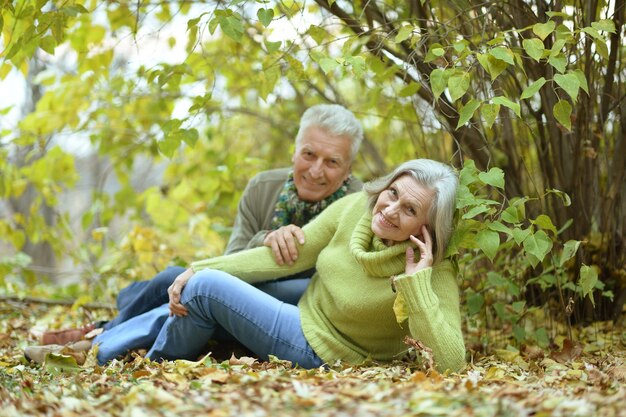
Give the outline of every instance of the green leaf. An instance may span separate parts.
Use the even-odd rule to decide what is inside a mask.
[[[505,225],[498,221],[492,221],[494,222],[489,222],[487,223],[487,227],[492,230],[499,232],[504,233],[510,236],[513,236],[513,232],[510,228],[505,226]]]
[[[523,301],[517,301],[512,303],[511,306],[514,311],[519,314],[523,313],[524,309],[526,305],[526,301],[521,300]]]
[[[559,266],[561,267],[569,260],[575,255],[581,243],[581,241],[574,240],[570,240],[564,244],[564,247],[559,260]]]
[[[557,39],[559,40],[555,41],[551,49],[550,50],[550,57],[554,57],[559,55],[561,52],[566,43],[566,39]]]
[[[461,41],[454,43],[453,47],[457,53],[460,53],[467,49],[468,43],[468,42],[464,40],[462,41]]]
[[[544,214],[540,214],[535,220],[531,220],[531,223],[535,225],[544,230],[547,230],[552,232],[555,237],[557,234],[557,230],[552,221],[550,217]]]
[[[194,147],[199,137],[199,133],[198,133],[197,129],[193,128],[189,129],[187,129],[181,130],[181,137],[184,142],[189,146],[192,148]]]
[[[515,114],[519,117],[521,117],[520,111],[520,106],[519,104],[514,102],[503,96],[493,97],[492,102],[495,104],[499,104],[509,108],[509,109],[513,110]]]
[[[487,172],[480,172],[478,176],[483,183],[502,189],[504,189],[505,182],[504,179],[504,171],[498,167],[494,167]]]
[[[556,194],[563,202],[565,207],[569,207],[571,204],[571,199],[568,194],[564,192],[557,189],[548,189],[546,194]]]
[[[445,89],[447,84],[447,78],[448,73],[444,70],[439,68],[432,71],[430,75],[430,83],[433,94],[436,100],[438,99]]]
[[[509,280],[504,277],[499,273],[494,271],[490,271],[488,272],[487,273],[487,280],[490,285],[497,287],[503,287],[508,286]]]
[[[274,12],[273,9],[266,9],[262,8],[257,11],[257,17],[264,27],[268,27],[272,20],[274,16]]]
[[[477,233],[476,238],[476,242],[478,246],[485,254],[492,262],[497,253],[500,243],[499,233],[488,229],[484,229]]]
[[[542,77],[541,78],[535,81],[527,87],[525,88],[520,97],[520,99],[526,99],[531,97],[535,95],[541,88],[546,82],[546,78]]]
[[[294,57],[290,55],[284,55],[283,58],[289,65],[287,71],[287,75],[290,79],[295,80],[302,80],[306,78],[306,75],[304,71],[304,67],[302,62]]]
[[[496,58],[489,54],[479,54],[475,55],[481,65],[490,75],[492,81],[496,79],[502,72],[506,70],[507,64],[503,61]]]
[[[551,18],[554,17],[558,17],[568,18],[572,17],[568,14],[564,12],[560,12],[548,11],[544,13]]]
[[[396,43],[400,43],[404,41],[409,38],[413,31],[413,27],[406,25],[408,26],[402,26],[395,37],[394,42]]]
[[[321,45],[329,35],[327,31],[320,27],[319,26],[311,25],[308,29],[308,33],[314,40],[318,45]]]
[[[451,97],[451,101],[454,102],[465,94],[469,88],[470,84],[470,74],[461,70],[460,72],[455,72],[448,80],[448,89]]]
[[[280,47],[282,43],[281,41],[272,42],[267,40],[265,40],[264,43],[267,49],[267,52],[271,54],[279,50]]]
[[[472,99],[463,105],[459,113],[459,120],[456,129],[457,129],[464,125],[472,118],[475,112],[480,106],[481,102],[475,99]]]
[[[502,220],[508,223],[514,224],[519,223],[520,219],[518,217],[518,212],[517,208],[513,207],[509,207],[503,211],[501,217]]]
[[[327,58],[323,58],[319,60],[319,64],[325,74],[327,74],[332,71],[336,69],[339,65],[339,64],[336,59]]]
[[[515,241],[517,245],[519,245],[523,243],[526,238],[530,235],[531,231],[530,229],[521,229],[517,227],[515,229],[514,227],[512,234]]]
[[[580,86],[578,78],[575,74],[571,73],[566,74],[554,74],[554,81],[562,88],[568,93],[575,103],[577,99],[579,86]]]
[[[488,128],[491,128],[495,121],[500,110],[500,105],[491,103],[483,103],[481,110],[481,114],[483,117]]]
[[[436,59],[441,57],[445,54],[445,50],[443,46],[438,43],[434,43],[430,45],[424,60],[427,63],[436,60]]]
[[[530,57],[537,61],[541,59],[545,50],[543,42],[538,39],[535,38],[531,39],[524,39],[522,44],[525,51]]]
[[[474,315],[478,313],[482,308],[484,304],[484,297],[479,293],[471,293],[467,298],[468,315]]]
[[[509,322],[510,322],[513,317],[511,313],[510,313],[505,309],[505,305],[501,302],[497,302],[492,305],[492,307],[495,311],[498,317],[499,318],[504,321]],[[503,352],[508,352],[505,350],[503,350]]]
[[[526,338],[526,332],[525,328],[515,323],[512,327],[513,334],[515,338],[518,343],[523,343]]]
[[[489,210],[490,209],[488,206],[484,205],[480,205],[473,208],[466,213],[461,217],[464,219],[470,219],[476,216]]]
[[[552,241],[544,231],[540,230],[532,234],[531,234],[524,240],[523,245],[526,252],[532,254],[542,262],[549,251],[550,251],[553,245]]]
[[[601,39],[596,39],[594,43],[595,43],[597,53],[605,59],[609,59],[609,55],[608,48],[605,41]]]
[[[362,56],[351,56],[346,58],[346,62],[351,66],[353,72],[357,77],[361,78],[364,74],[366,69],[366,65],[365,60]]]
[[[592,27],[585,27],[581,30],[585,33],[591,36],[592,38],[597,39],[602,39],[602,35],[596,29]]]
[[[68,16],[75,17],[79,14],[81,13],[85,13],[89,12],[83,6],[79,4],[74,4],[76,5],[67,6],[60,8],[58,11]]]
[[[182,124],[182,120],[173,118],[167,121],[161,127],[163,131],[166,136],[172,132],[180,128]]]
[[[168,158],[172,158],[174,154],[180,145],[180,138],[172,137],[167,137],[167,138],[158,142],[158,147],[160,152]]]
[[[567,63],[567,59],[562,53],[556,56],[550,56],[547,62],[561,73],[564,73],[566,69]]]
[[[568,130],[571,130],[571,118],[572,108],[570,104],[567,100],[560,100],[553,106],[553,112],[556,120]]]
[[[490,50],[488,53],[494,57],[511,65],[514,65],[514,56],[512,52],[509,48],[501,47],[497,47]]]
[[[595,302],[592,294],[595,286],[598,281],[598,274],[596,268],[593,266],[588,266],[583,264],[580,269],[580,278],[578,284],[582,289],[583,297],[588,295],[591,301],[593,306],[595,306]]]
[[[479,170],[476,168],[474,160],[469,159],[464,162],[463,167],[461,170],[459,179],[461,184],[466,186],[478,181],[478,176]]]
[[[52,55],[54,55],[55,48],[57,44],[56,43],[55,39],[51,36],[46,36],[41,39],[41,40],[39,44],[40,48],[46,52]]]
[[[243,33],[243,23],[240,17],[233,15],[228,16],[222,16],[218,17],[220,26],[225,35],[226,35],[237,42],[241,42]]]
[[[564,40],[567,42],[571,42],[575,41],[574,35],[573,35],[572,31],[568,27],[563,24],[559,24],[555,30],[555,35],[556,40]]]
[[[204,14],[204,13],[202,14],[196,18],[190,19],[187,22],[187,30],[188,30],[193,27],[197,26],[197,25],[201,19]]]
[[[588,94],[589,94],[589,90],[586,77],[582,70],[578,69],[577,69],[573,71],[573,73],[578,79],[579,86]]]
[[[533,31],[541,40],[545,40],[547,36],[549,36],[554,30],[557,24],[553,21],[549,21],[543,24],[539,23],[533,25]]]
[[[408,97],[412,96],[420,90],[421,85],[415,82],[411,82],[403,88],[401,90],[398,94],[401,97]]]
[[[616,31],[615,25],[613,21],[608,19],[603,19],[597,22],[592,22],[591,25],[593,28],[599,31],[604,31],[612,33],[615,33]]]

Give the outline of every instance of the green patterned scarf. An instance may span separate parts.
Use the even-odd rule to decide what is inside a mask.
[[[351,174],[342,184],[339,189],[322,201],[314,202],[308,202],[299,200],[293,177],[293,171],[291,171],[287,180],[279,196],[271,223],[272,231],[286,225],[293,224],[301,227],[306,224],[320,213],[333,202],[346,195],[352,178]]]

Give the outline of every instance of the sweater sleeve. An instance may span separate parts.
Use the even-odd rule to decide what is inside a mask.
[[[254,201],[259,201],[253,194],[257,187],[258,177],[254,177],[247,185],[238,204],[237,211],[231,235],[227,246],[225,252],[227,254],[238,252],[242,250],[261,246],[267,231],[262,230],[262,221],[256,213],[260,209],[254,205]]]
[[[400,275],[396,278],[395,283],[399,296],[403,297],[408,311],[408,317],[409,329],[412,337],[432,349],[436,365],[439,371],[451,370],[456,372],[465,365],[465,347],[461,327],[460,306],[458,288],[453,266],[450,262],[445,261],[436,267],[424,269],[412,275]]]
[[[315,266],[319,253],[326,247],[336,232],[341,215],[344,211],[349,198],[343,198],[332,204],[313,220],[302,228],[305,238],[305,243],[298,246],[299,256],[297,261],[292,265],[278,265],[275,261],[271,249],[265,246],[249,249],[223,256],[197,261],[191,264],[192,269],[196,272],[200,270],[209,268],[224,271],[245,281],[251,283],[261,282],[302,272]]]

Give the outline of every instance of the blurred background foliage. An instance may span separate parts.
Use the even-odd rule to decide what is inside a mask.
[[[0,291],[8,296],[72,297],[79,303],[111,302],[121,285],[148,278],[171,263],[184,265],[194,259],[220,255],[227,241],[238,200],[248,179],[261,170],[289,165],[300,114],[312,104],[334,102],[348,106],[363,122],[367,136],[352,171],[366,181],[410,158],[426,157],[451,163],[461,171],[457,229],[449,250],[458,262],[469,346],[477,351],[489,347],[488,329],[506,329],[507,343],[549,346],[559,333],[574,338],[575,324],[620,319],[626,295],[626,178],[624,1],[471,0],[281,1],[267,0],[195,1],[0,0],[0,116]]]

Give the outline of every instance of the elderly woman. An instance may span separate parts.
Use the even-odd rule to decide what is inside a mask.
[[[449,166],[430,160],[421,159],[406,162],[389,175],[366,185],[363,192],[348,196],[334,203],[303,229],[307,243],[300,247],[298,260],[291,266],[277,266],[270,249],[263,247],[193,263],[187,272],[178,277],[170,289],[170,309],[173,314],[165,323],[147,355],[152,359],[194,359],[206,349],[208,340],[223,332],[233,336],[264,360],[273,355],[308,368],[341,360],[355,364],[369,357],[375,360],[390,361],[405,352],[404,336],[410,335],[432,349],[438,370],[457,370],[464,365],[465,351],[460,322],[458,291],[455,272],[450,262],[442,259],[452,228],[458,178]],[[298,306],[285,304],[261,292],[250,284],[271,279],[277,275],[305,270],[314,266],[318,269]],[[397,321],[393,307],[395,301],[404,303],[408,312],[408,325]],[[397,293],[392,290],[389,281],[391,276]]]
[[[408,348],[403,342],[404,336],[411,336],[432,350],[438,370],[458,370],[464,365],[465,351],[460,319],[458,290],[454,267],[442,257],[451,234],[458,178],[448,165],[420,158],[404,163],[389,175],[365,185],[364,191],[337,200],[304,228],[305,242],[299,249],[298,259],[291,265],[277,265],[270,248],[262,247],[192,263],[191,268],[176,278],[169,290],[170,302],[156,309],[170,309],[171,315],[163,322],[153,324],[161,328],[155,340],[143,340],[134,347],[151,347],[146,356],[154,360],[171,359],[194,359],[207,350],[207,341],[235,338],[264,360],[273,355],[305,368],[312,368],[341,361],[358,364],[367,358],[387,362],[401,356]],[[297,306],[281,302],[251,285],[288,273],[296,273],[314,266],[317,271]],[[118,346],[130,346],[123,329],[133,325],[131,320],[99,335],[94,342],[100,344],[98,360],[105,362],[123,353]],[[394,315],[394,303],[404,304],[409,323]]]

